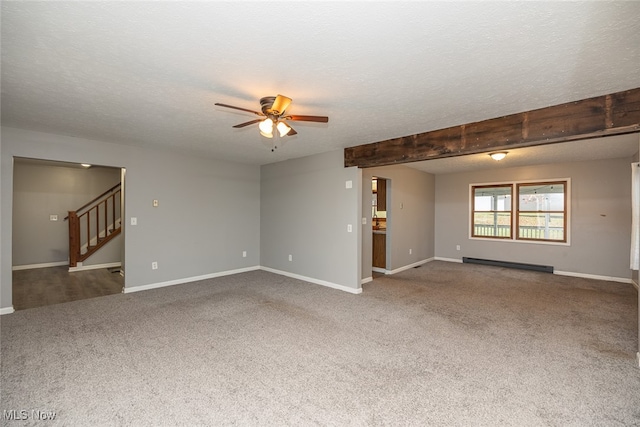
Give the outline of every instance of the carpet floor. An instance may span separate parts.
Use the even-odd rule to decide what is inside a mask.
[[[436,261],[392,276],[380,277],[365,285],[363,294],[354,295],[262,271],[257,271],[136,293],[115,295],[25,310],[1,317],[1,406],[4,425],[20,425],[15,418],[28,425],[37,424],[35,417],[55,413],[46,425],[94,426],[223,425],[297,425],[366,426],[391,425],[474,426],[640,426],[640,372],[634,359],[638,348],[637,290],[630,285],[501,268]]]

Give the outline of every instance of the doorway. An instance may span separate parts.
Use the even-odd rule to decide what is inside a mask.
[[[372,271],[378,273],[386,273],[389,262],[389,256],[388,251],[390,236],[389,205],[388,201],[390,186],[390,180],[379,176],[373,176],[371,184],[372,206]]]
[[[124,233],[122,232],[91,257],[77,271],[69,272],[69,226],[66,218],[70,210],[78,208],[116,184],[124,185],[124,169],[120,168],[16,157],[14,161],[13,180],[12,263],[12,303],[15,310],[35,307],[118,293],[122,291],[124,284],[122,269],[124,257]],[[120,193],[118,207],[119,218],[123,218],[124,198]]]

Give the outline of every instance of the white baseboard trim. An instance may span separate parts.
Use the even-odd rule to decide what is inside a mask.
[[[356,289],[326,281],[321,280],[292,273],[284,271],[274,269],[267,267],[261,266],[260,269],[262,270],[281,275],[316,284],[344,291],[350,293],[354,294],[358,294],[362,293],[362,288],[358,288]]]
[[[4,315],[14,313],[15,311],[13,307],[14,306],[9,306],[11,307],[0,308],[0,315]]]
[[[433,256],[432,258],[425,259],[396,269],[387,271],[386,274],[394,274],[411,269],[424,264],[430,262],[434,260]]]
[[[449,258],[441,257],[434,257],[433,259],[437,261],[443,261],[448,262],[461,263],[463,262],[462,259]]]
[[[365,278],[361,280],[361,285],[368,283],[373,281],[373,277],[371,276],[366,278]]]
[[[199,276],[195,276],[187,278],[145,285],[129,287],[125,286],[122,293],[130,293],[165,287],[170,286],[214,278],[258,270],[260,269],[260,266],[253,266],[244,268],[213,273]]]
[[[61,261],[57,262],[45,263],[25,265],[13,266],[11,270],[15,271],[33,269],[45,268],[63,266],[68,266],[69,262],[70,261]]]
[[[75,272],[91,270],[100,269],[120,267],[121,266],[121,262],[116,262],[114,263],[110,263],[90,265],[82,265],[82,263],[77,263],[79,264],[75,267],[69,267],[69,272]]]
[[[632,279],[631,278],[631,282],[636,289],[636,290],[640,291],[640,287],[638,283]]]
[[[432,261],[436,259],[432,257],[432,258],[425,259],[408,265],[403,266],[393,270],[389,270],[382,268],[376,267],[372,267],[373,272],[381,273],[387,275],[392,275],[403,271],[408,270]]]
[[[564,276],[583,278],[598,280],[609,281],[631,284],[633,279],[627,278],[614,277],[608,276],[598,275],[579,273],[554,270],[554,274]]]

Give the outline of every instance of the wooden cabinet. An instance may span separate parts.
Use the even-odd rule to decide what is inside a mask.
[[[377,178],[377,211],[387,211],[386,202],[386,179]]]
[[[373,251],[373,261],[372,263],[373,267],[382,268],[386,268],[386,234],[382,233],[373,233],[373,245],[372,243]]]

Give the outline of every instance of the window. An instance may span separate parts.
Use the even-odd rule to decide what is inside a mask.
[[[517,238],[521,240],[536,240],[566,242],[566,182],[550,182],[548,183],[534,183],[518,184],[517,230],[518,230]]]
[[[470,237],[475,238],[483,238],[560,243],[568,243],[568,199],[569,179],[561,180],[534,182],[518,182],[471,186],[471,230]]]
[[[501,186],[481,186],[473,187],[473,218],[472,237],[478,237],[511,238],[512,222],[512,184]]]

